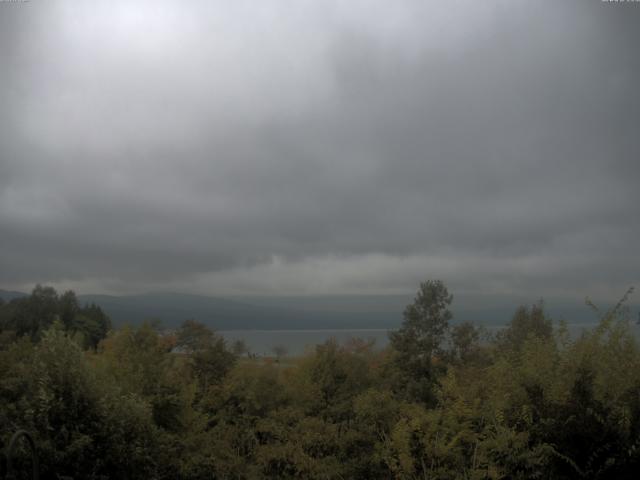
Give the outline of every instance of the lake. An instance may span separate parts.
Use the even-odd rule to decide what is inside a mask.
[[[239,340],[243,340],[251,352],[260,356],[273,356],[272,348],[279,345],[286,347],[289,355],[300,355],[329,339],[334,338],[341,344],[353,338],[358,338],[367,340],[371,339],[375,341],[375,347],[384,348],[388,343],[388,329],[300,329],[298,330],[223,330],[218,332],[230,343]],[[582,331],[595,327],[597,323],[569,323],[568,328],[572,337],[577,337]],[[485,326],[487,332],[494,333],[503,328],[504,325]],[[640,328],[633,323],[632,328],[636,334],[640,334]]]

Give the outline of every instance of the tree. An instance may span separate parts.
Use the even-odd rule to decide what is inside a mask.
[[[544,310],[544,303],[541,301],[529,307],[523,306],[518,307],[514,315],[507,328],[499,332],[497,340],[500,348],[505,351],[512,351],[520,349],[525,342],[530,337],[534,337],[546,340],[551,338],[553,333],[553,328],[551,319],[547,316]]]
[[[100,307],[94,304],[92,304],[78,310],[72,320],[71,329],[73,331],[82,333],[86,347],[95,349],[100,341],[106,338],[108,332],[111,328],[111,322],[109,318]]]
[[[60,296],[59,301],[59,306],[60,318],[66,330],[72,330],[74,321],[80,310],[75,292],[70,289]]]
[[[12,334],[19,337],[27,335],[33,340],[38,340],[44,331],[48,329],[56,320],[60,320],[65,331],[72,334],[79,333],[85,347],[95,348],[101,340],[105,338],[111,327],[111,321],[101,308],[94,304],[80,308],[76,294],[70,290],[59,296],[53,287],[37,285],[28,297],[14,299],[5,306],[0,309],[0,328],[7,333],[3,336],[8,339]]]
[[[413,303],[407,306],[404,312],[404,320],[400,330],[390,333],[390,340],[394,355],[394,364],[400,374],[400,388],[397,384],[395,389],[402,388],[414,399],[428,403],[433,400],[433,386],[436,380],[437,367],[434,365],[439,361],[433,357],[441,356],[442,352],[441,345],[453,314],[448,310],[453,298],[441,280],[429,280],[421,283]]]
[[[183,349],[189,356],[192,370],[199,382],[202,391],[206,391],[208,387],[220,381],[235,364],[236,358],[233,352],[229,351],[223,337],[214,333],[205,325],[194,320],[186,320],[177,331],[177,346]]]
[[[451,333],[451,352],[453,361],[466,362],[473,356],[473,353],[477,350],[480,337],[480,332],[472,322],[464,322],[453,327]]]
[[[210,345],[214,339],[214,333],[207,326],[202,323],[192,319],[184,321],[178,329],[177,332],[177,341],[176,346],[182,349],[187,353],[193,353],[203,349]]]
[[[15,308],[10,323],[18,336],[28,335],[34,340],[38,339],[44,330],[50,326],[58,316],[59,306],[59,299],[55,289],[37,284],[30,296],[15,300]]]
[[[145,401],[135,395],[123,394],[112,378],[95,369],[95,364],[64,329],[61,321],[57,321],[48,329],[43,331],[37,344],[33,344],[26,335],[18,340],[5,351],[0,352],[0,420],[3,427],[1,443],[6,446],[7,436],[19,429],[27,430],[34,438],[39,459],[41,478],[85,478],[89,479],[112,478],[158,478],[156,457],[162,460],[168,457],[157,450],[158,431],[153,424],[149,408]],[[28,471],[31,460],[20,455],[18,459],[19,473]],[[28,478],[21,475],[16,478]]]

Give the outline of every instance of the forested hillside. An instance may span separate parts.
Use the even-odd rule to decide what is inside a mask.
[[[442,281],[423,282],[413,302],[405,308],[403,327],[390,334],[390,346],[383,351],[362,340],[340,345],[330,340],[302,358],[251,359],[240,345],[230,345],[203,324],[187,320],[176,331],[166,332],[151,324],[113,329],[99,306],[80,307],[72,291],[59,295],[51,288],[37,287],[30,296],[0,304],[0,433],[5,446],[14,431],[25,428],[35,437],[43,478],[104,479],[390,479],[487,479],[572,478],[615,479],[635,478],[640,467],[640,354],[624,305],[627,295],[610,311],[585,308],[585,316],[597,315],[599,324],[578,338],[570,338],[564,326],[548,317],[541,303],[518,308],[506,329],[491,337],[471,323],[453,325],[450,310],[453,299]],[[21,471],[27,472],[27,459],[22,457]]]

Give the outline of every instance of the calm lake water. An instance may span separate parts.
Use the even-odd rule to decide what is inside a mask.
[[[287,350],[289,355],[300,355],[329,339],[334,338],[341,344],[355,338],[367,340],[371,339],[375,341],[375,347],[384,348],[388,343],[388,329],[317,329],[313,330],[234,330],[218,331],[231,343],[237,340],[243,340],[247,345],[252,353],[262,356],[271,356],[273,347],[283,345]],[[569,332],[574,338],[580,335],[582,331],[595,327],[596,323],[573,323],[568,325]],[[502,329],[504,325],[484,326],[489,333],[494,333]],[[636,334],[640,334],[640,327],[634,324],[632,328]]]

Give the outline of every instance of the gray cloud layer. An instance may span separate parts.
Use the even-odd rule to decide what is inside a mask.
[[[124,291],[162,288],[214,293],[245,292],[410,292],[421,278],[442,277],[459,290],[610,295],[638,281],[640,110],[639,75],[640,5],[578,0],[563,2],[284,1],[221,2],[117,1],[0,3],[0,68],[0,287],[17,287],[39,281],[72,286],[80,290]]]

